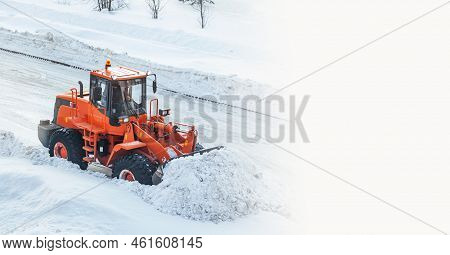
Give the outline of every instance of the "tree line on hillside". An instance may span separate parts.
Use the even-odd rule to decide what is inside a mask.
[[[202,29],[205,28],[208,22],[209,12],[209,8],[215,3],[211,0],[178,0],[181,2],[185,3],[189,5],[198,13],[199,17],[199,22]],[[127,7],[127,0],[95,0],[96,2],[95,9],[99,11],[105,10],[112,11],[120,9]],[[145,1],[152,14],[153,19],[158,19],[161,11],[164,7],[167,0],[142,0]]]

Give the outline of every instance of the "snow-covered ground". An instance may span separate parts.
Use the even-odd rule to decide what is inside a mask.
[[[185,179],[175,175],[172,181],[184,187],[184,191],[167,186],[151,187],[142,187],[119,182],[94,174],[84,173],[69,164],[63,164],[49,158],[37,139],[36,124],[39,120],[51,116],[55,94],[64,92],[79,80],[87,79],[85,72],[10,54],[1,52],[2,59],[1,76],[1,85],[4,90],[0,110],[8,120],[2,122],[0,129],[11,132],[3,134],[2,164],[9,167],[2,168],[3,179],[1,184],[3,191],[2,202],[8,210],[2,210],[2,231],[7,230],[37,216],[61,202],[99,183],[107,182],[94,190],[71,201],[45,216],[44,223],[39,219],[19,229],[14,233],[212,233],[284,233],[292,231],[292,222],[288,217],[281,194],[273,173],[268,166],[264,165],[270,153],[262,151],[256,156],[257,143],[244,146],[230,144],[226,146],[234,152],[224,152],[228,159],[221,156],[211,158],[214,154],[205,156],[205,163],[211,171],[208,175],[211,180],[206,179],[204,183],[209,183],[209,191],[189,186],[199,184],[187,174]],[[33,52],[39,42],[35,36],[19,35],[2,31],[2,42],[16,44],[21,40],[26,43],[21,46]],[[187,213],[184,204],[177,203],[181,197],[175,197],[170,201],[170,196],[184,194],[190,190],[191,204],[194,213],[199,213],[198,207],[206,206],[212,207],[202,216]],[[197,111],[186,111],[180,108],[181,113],[202,120]],[[166,77],[176,80],[187,75],[184,71],[177,75],[177,70],[172,70],[173,74]],[[215,112],[214,117],[225,123],[227,112]],[[224,124],[220,131],[222,134],[217,143],[224,143],[226,133]],[[222,81],[218,78],[207,82],[217,86]],[[115,218],[131,222],[120,224],[113,224]],[[21,189],[17,184],[22,181],[31,184]],[[79,46],[74,49],[65,48],[66,53],[80,50]],[[197,166],[202,164],[202,159],[195,158],[187,160],[187,166],[190,160],[198,160]],[[158,223],[142,220],[154,217]],[[214,161],[221,167],[213,172]],[[223,175],[227,168],[232,176]],[[169,165],[167,170],[180,168]],[[40,52],[48,58],[52,55]],[[191,77],[199,74],[190,72]],[[4,38],[14,38],[10,42]],[[164,75],[160,81],[164,85]],[[168,174],[168,184],[172,180]],[[190,80],[184,80],[188,86]],[[240,156],[241,152],[249,156]],[[192,83],[199,83],[193,78]],[[161,217],[161,212],[168,214]],[[245,162],[246,158],[253,158]],[[104,214],[111,215],[105,218]],[[175,102],[164,102],[170,104]]]
[[[104,58],[111,57],[114,63],[128,65],[143,69],[150,67],[161,76],[161,85],[193,94],[264,94],[317,68],[439,5],[441,1],[373,1],[289,1],[297,4],[270,4],[274,1],[242,1],[242,8],[232,8],[237,1],[218,2],[216,12],[206,32],[199,29],[189,10],[173,0],[160,21],[151,20],[144,8],[133,8],[139,4],[133,0],[130,9],[112,14],[91,12],[87,6],[75,1],[69,6],[62,6],[53,1],[4,0],[83,42],[118,52],[127,52],[129,56],[95,48],[50,34],[51,30],[6,7],[0,6],[0,27],[40,34],[15,34],[1,29],[0,40],[2,46],[91,68],[103,65]],[[302,118],[312,143],[284,143],[280,145],[444,231],[450,230],[449,170],[448,147],[450,143],[448,115],[450,58],[448,48],[450,36],[447,32],[450,10],[448,6],[391,35],[282,93],[282,95],[313,95]],[[233,114],[237,119],[233,124],[235,143],[226,143],[227,115],[224,108],[217,110],[207,109],[220,124],[219,137],[213,145],[222,143],[249,158],[275,193],[280,195],[284,209],[272,211],[262,209],[229,222],[214,223],[194,221],[158,211],[159,205],[145,199],[146,192],[106,179],[107,183],[48,214],[44,219],[19,230],[19,233],[187,233],[440,233],[372,197],[336,179],[269,143],[245,143],[239,140],[241,112],[235,110]],[[85,73],[24,58],[0,53],[1,122],[0,129],[12,132],[25,146],[38,146],[35,126],[39,119],[51,116],[54,95],[87,78]],[[5,194],[19,194],[0,198],[0,202],[23,213],[17,214],[3,210],[8,226],[16,225],[67,198],[102,181],[103,177],[51,164],[35,165],[28,157],[19,160],[3,157],[0,161]],[[197,113],[201,103],[196,103],[193,109],[182,105],[176,108],[182,115],[189,114],[194,122],[206,123]],[[157,223],[142,224],[141,217],[157,217]],[[125,217],[127,223],[111,224],[116,218]],[[243,78],[269,83],[271,87],[252,82]],[[169,99],[167,105],[176,105],[176,99]],[[145,35],[145,39],[134,39],[137,34]],[[126,29],[130,23],[140,29]],[[135,209],[130,216],[128,208]]]

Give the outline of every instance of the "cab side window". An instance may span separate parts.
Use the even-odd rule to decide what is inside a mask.
[[[96,87],[101,87],[101,95],[102,95],[100,100],[94,101],[93,96],[91,96],[91,100],[94,105],[98,108],[105,108],[107,107],[108,93],[108,89],[109,81],[106,80],[101,78],[93,77],[91,79],[91,89],[90,94],[93,95],[94,89]]]

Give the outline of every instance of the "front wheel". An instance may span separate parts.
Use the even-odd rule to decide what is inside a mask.
[[[157,165],[153,163],[145,156],[137,153],[126,155],[121,158],[115,162],[112,171],[112,177],[130,181],[137,181],[142,184],[147,185],[153,185],[152,177],[157,169]]]

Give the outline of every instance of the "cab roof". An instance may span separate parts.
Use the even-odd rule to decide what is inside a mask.
[[[115,66],[113,67],[109,66],[105,66],[105,69],[95,70],[91,71],[90,74],[99,77],[104,78],[110,80],[128,80],[133,79],[144,78],[148,76],[148,73],[146,72],[139,71],[131,68],[120,66]]]

